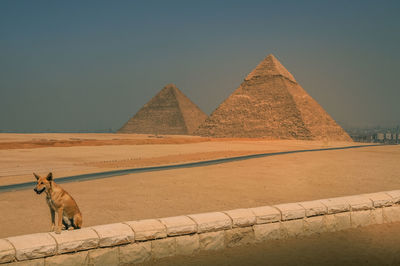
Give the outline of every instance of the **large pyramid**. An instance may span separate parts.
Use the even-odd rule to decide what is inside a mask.
[[[118,133],[130,133],[153,134],[162,134],[181,135],[192,134],[205,119],[208,116],[202,111],[188,98],[173,84],[168,84],[155,96],[136,113],[122,128],[118,130]]]
[[[351,141],[350,137],[298,83],[288,70],[271,54],[264,59],[245,79],[243,83],[211,114],[195,133],[196,135],[218,137],[264,137],[278,139],[297,139],[345,141]]]

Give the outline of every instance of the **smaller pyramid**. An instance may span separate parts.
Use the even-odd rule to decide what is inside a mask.
[[[155,96],[136,113],[117,133],[157,134],[176,135],[191,135],[207,117],[205,113],[179,90],[174,84],[168,84]]]

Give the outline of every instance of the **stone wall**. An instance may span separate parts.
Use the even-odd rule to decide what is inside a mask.
[[[303,202],[291,203],[260,207],[180,216],[118,223],[89,227],[78,230],[64,231],[60,234],[50,233],[41,233],[11,237],[4,239],[0,239],[0,262],[9,265],[129,265],[176,255],[190,255],[200,251],[215,250],[246,244],[278,239],[308,235],[316,233],[336,231],[375,224],[389,223],[400,221],[400,190]]]

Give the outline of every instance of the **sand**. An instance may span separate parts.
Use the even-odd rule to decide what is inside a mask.
[[[79,174],[126,168],[171,164],[259,153],[312,148],[329,147],[352,145],[348,143],[329,143],[306,141],[271,141],[260,139],[214,139],[186,136],[154,136],[130,134],[0,134],[0,185],[32,181],[32,172],[45,174],[49,171],[53,172],[55,177],[60,177]]]
[[[202,167],[133,174],[111,178],[64,184],[62,185],[76,200],[83,214],[84,226],[150,218],[165,217],[185,214],[234,209],[325,198],[396,189],[400,189],[400,146],[377,146],[346,150],[324,151],[282,155]],[[98,163],[105,159],[125,162],[130,157],[139,156],[144,159],[163,157],[169,154],[184,157],[199,153],[216,152],[273,151],[334,146],[328,143],[292,141],[255,141],[231,140],[222,142],[214,141],[184,144],[84,146],[23,149],[0,150],[2,167],[17,171],[36,171],[36,167],[42,166],[41,173],[47,173],[46,166],[50,166],[57,162],[65,164],[69,167],[75,163],[76,171],[83,167],[83,163]],[[47,231],[50,225],[50,215],[43,195],[37,195],[31,190],[0,193],[0,213],[9,213],[0,217],[0,237]],[[13,181],[34,178],[27,174],[26,176],[2,176],[3,184]],[[11,167],[13,157],[23,168]],[[64,171],[55,169],[55,176]],[[106,168],[91,166],[98,171]],[[26,223],[25,217],[29,217],[30,222]],[[10,164],[5,163],[9,158]]]

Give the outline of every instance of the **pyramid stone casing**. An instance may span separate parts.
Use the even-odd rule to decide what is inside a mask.
[[[233,92],[206,120],[198,129],[195,134],[203,136],[222,137],[266,137],[276,139],[301,139],[312,140],[325,139],[339,141],[352,141],[349,136],[297,82],[291,74],[280,63],[273,55],[269,55],[248,75],[238,89]]]
[[[117,133],[159,134],[184,135],[192,134],[205,119],[208,116],[202,111],[173,84],[170,84],[166,86],[134,115]]]

